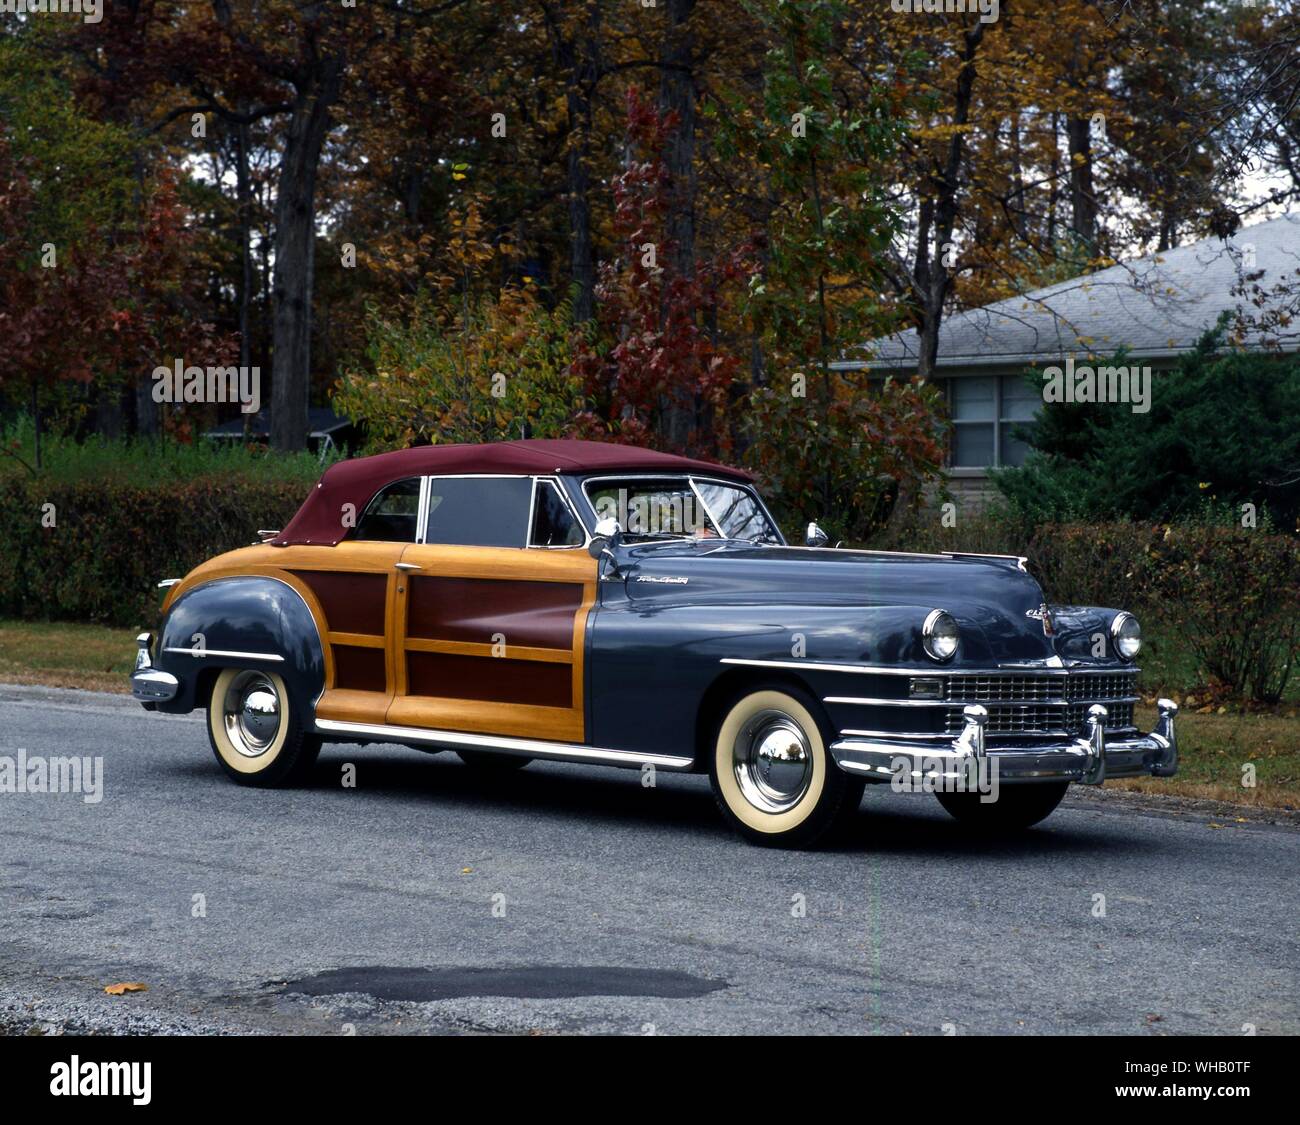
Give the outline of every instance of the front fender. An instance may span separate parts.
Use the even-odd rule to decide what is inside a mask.
[[[153,666],[176,677],[180,686],[173,699],[158,703],[156,710],[181,714],[207,704],[202,688],[218,669],[230,667],[262,667],[281,675],[294,698],[306,706],[313,705],[325,686],[325,666],[323,646],[316,622],[301,595],[286,583],[266,576],[235,576],[217,579],[186,591],[169,607],[155,646]],[[279,657],[280,661],[249,659],[257,657]]]

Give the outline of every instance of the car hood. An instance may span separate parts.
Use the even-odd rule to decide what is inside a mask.
[[[934,608],[947,610],[958,620],[963,632],[963,649],[967,658],[996,661],[1044,660],[1057,654],[1042,622],[1043,591],[1017,558],[991,556],[931,555],[765,546],[704,540],[623,546],[619,551],[629,600],[649,612],[657,606],[750,605],[768,607],[852,607],[870,614],[887,612],[896,619],[900,610],[918,623]]]
[[[705,541],[642,544],[621,551],[629,563],[630,586],[671,585],[675,576],[689,579],[677,587],[684,600],[770,601],[774,598],[786,604],[919,604],[948,609],[947,602],[978,601],[1020,610],[1037,610],[1043,602],[1042,590],[1016,559],[996,556],[927,555],[820,548],[773,547]]]

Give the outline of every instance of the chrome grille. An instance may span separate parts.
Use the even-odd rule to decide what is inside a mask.
[[[951,677],[948,682],[947,698],[950,702],[991,704],[1000,701],[1014,701],[1024,703],[1044,702],[1059,698],[1066,678],[1062,676],[974,676]]]
[[[1132,727],[1137,670],[1111,672],[1071,672],[1067,674],[1035,674],[947,676],[945,700],[954,705],[947,709],[946,726],[948,733],[958,734],[964,725],[962,706],[975,703],[985,705],[989,712],[986,732],[1007,734],[1042,732],[1076,734],[1083,729],[1089,705],[1100,703],[1108,708],[1107,729]]]

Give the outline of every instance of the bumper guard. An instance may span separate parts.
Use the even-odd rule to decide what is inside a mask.
[[[147,705],[172,700],[179,690],[179,681],[174,675],[158,669],[153,668],[150,650],[152,635],[146,632],[137,636],[138,649],[135,668],[131,676],[132,695],[138,700]]]
[[[979,703],[964,707],[964,729],[955,740],[945,736],[845,737],[831,744],[830,752],[842,770],[878,781],[892,781],[896,778],[958,780],[968,776],[970,765],[993,767],[1000,782],[1033,782],[1068,781],[1097,786],[1107,779],[1147,775],[1162,777],[1173,776],[1177,770],[1177,745],[1175,726],[1178,705],[1164,697],[1157,702],[1159,716],[1154,730],[1149,734],[1107,738],[1104,728],[1107,711],[1101,704],[1091,705],[1081,735],[1069,740],[1055,739],[991,745],[986,730],[988,711]]]

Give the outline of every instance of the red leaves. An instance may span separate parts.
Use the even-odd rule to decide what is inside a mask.
[[[0,182],[6,185],[0,200],[0,242],[15,250],[0,257],[0,338],[7,340],[6,363],[0,370],[0,380],[39,387],[68,382],[87,384],[100,380],[132,382],[147,377],[155,366],[178,354],[191,363],[209,365],[229,353],[231,341],[214,339],[211,327],[198,316],[198,293],[190,300],[178,278],[193,275],[188,268],[191,240],[172,174],[163,171],[147,196],[135,240],[119,234],[110,237],[89,226],[73,246],[56,246],[56,264],[44,265],[42,239],[33,228],[37,202],[28,176],[0,128]]]
[[[661,156],[677,123],[674,114],[662,115],[633,88],[627,96],[627,139],[637,154],[614,181],[614,225],[623,252],[602,266],[597,291],[603,346],[585,341],[578,347],[573,367],[595,407],[575,420],[575,432],[704,456],[725,457],[731,445],[724,407],[741,360],[714,343],[700,322],[720,309],[722,287],[746,275],[747,247],[715,261],[697,262],[692,278],[674,271],[675,246],[667,233],[672,179]]]

